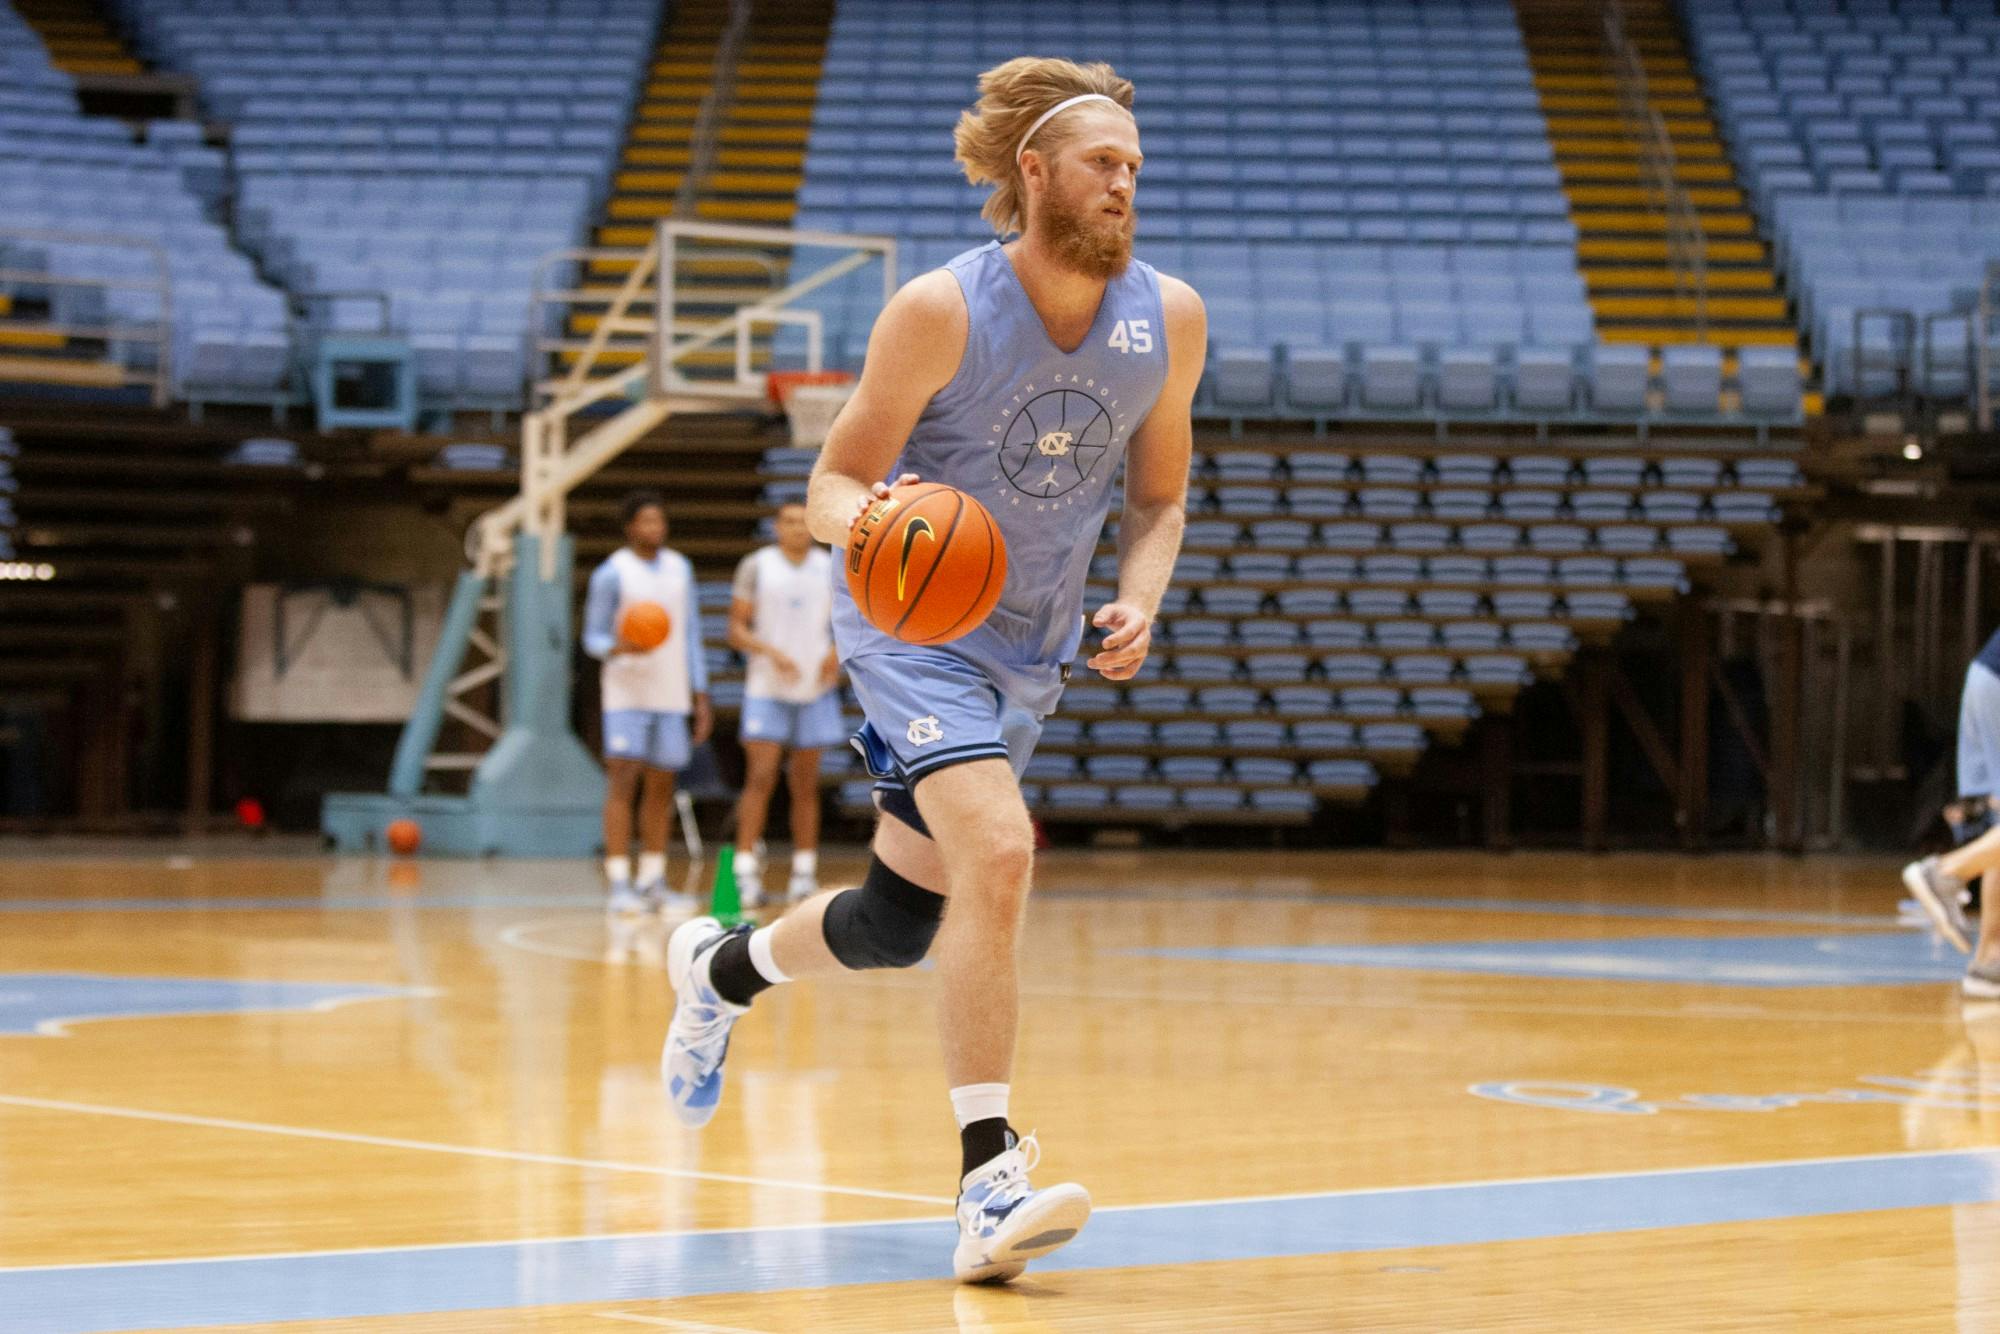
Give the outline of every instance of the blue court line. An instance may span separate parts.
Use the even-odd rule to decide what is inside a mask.
[[[1956,981],[1963,973],[1963,957],[1945,952],[1927,933],[1899,931],[1843,934],[1722,937],[1641,937],[1587,940],[1527,940],[1415,944],[1149,948],[1118,951],[1127,955],[1230,962],[1295,964],[1547,978],[1577,978],[1639,982],[1772,987],[1922,985]]]
[[[928,1280],[947,1282],[954,1227],[941,1220],[617,1236],[194,1260],[0,1269],[0,1308],[9,1334],[64,1334],[290,1320],[357,1318]],[[1954,1150],[1102,1209],[1079,1240],[1035,1267],[1040,1272],[1198,1263],[1497,1242],[2000,1201],[2000,1150]]]
[[[324,1011],[359,1001],[378,999],[409,999],[438,994],[432,989],[370,983],[308,982],[223,978],[129,976],[83,973],[17,973],[0,971],[0,1038],[21,1035],[63,1037],[71,1024],[102,1020],[200,1016],[254,1012]]]
[[[0,913],[128,912],[151,913],[239,911],[380,911],[392,908],[422,910],[496,908],[569,908],[603,910],[603,894],[596,892],[563,895],[484,893],[430,894],[419,889],[406,894],[316,896],[304,895],[246,898],[68,898],[0,899]]]

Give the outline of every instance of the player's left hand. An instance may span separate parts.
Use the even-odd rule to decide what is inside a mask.
[[[1130,680],[1143,664],[1150,650],[1152,619],[1130,604],[1114,601],[1101,607],[1092,618],[1092,626],[1106,633],[1097,653],[1087,660],[1086,666],[1112,681]]]
[[[830,650],[820,666],[819,683],[822,689],[830,689],[838,682],[840,674],[840,662],[837,652]]]
[[[708,740],[713,730],[713,715],[708,695],[699,693],[694,696],[693,703],[694,714],[691,740],[693,745],[699,746]]]

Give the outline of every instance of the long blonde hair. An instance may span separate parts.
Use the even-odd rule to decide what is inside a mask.
[[[980,99],[960,116],[954,131],[955,156],[971,184],[990,184],[993,190],[981,214],[1001,235],[1023,230],[1025,195],[1018,155],[1021,137],[1041,114],[1068,97],[1094,93],[1107,96],[1129,112],[1134,98],[1134,86],[1102,61],[1085,65],[1058,58],[1024,56],[1012,59],[983,73],[979,79]],[[1064,127],[1064,115],[1037,130],[1033,147],[1048,149],[1066,143],[1075,130]]]

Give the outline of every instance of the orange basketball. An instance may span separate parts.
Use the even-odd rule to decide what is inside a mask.
[[[636,601],[624,608],[619,617],[618,634],[623,642],[641,651],[650,651],[666,641],[671,629],[671,619],[664,607],[652,601]]]
[[[845,567],[849,589],[862,615],[879,629],[905,642],[922,645],[945,644],[970,632],[985,620],[1000,599],[1006,572],[1006,547],[998,524],[983,505],[967,493],[940,483],[916,483],[894,488],[867,508],[850,531]]]
[[[421,845],[422,835],[421,826],[414,819],[400,818],[389,823],[385,830],[385,840],[390,850],[397,855],[407,856],[415,853]]]

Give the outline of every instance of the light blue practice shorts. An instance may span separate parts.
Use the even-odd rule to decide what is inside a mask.
[[[928,838],[930,834],[910,793],[922,778],[953,765],[989,758],[1007,760],[1017,778],[1024,772],[1042,732],[1043,717],[1005,698],[984,672],[951,654],[914,648],[848,659],[844,664],[867,721],[851,741],[876,779],[875,804]]]
[[[2000,795],[2000,676],[1976,661],[1968,667],[1962,694],[1958,731],[1957,774],[1960,797]]]
[[[605,758],[615,760],[635,760],[653,768],[673,772],[686,768],[690,757],[690,735],[688,714],[639,710],[606,710],[603,716]]]
[[[796,749],[820,749],[840,745],[848,735],[843,719],[839,695],[835,689],[810,702],[798,703],[768,698],[746,697],[743,702],[738,739],[743,742],[771,742]]]

